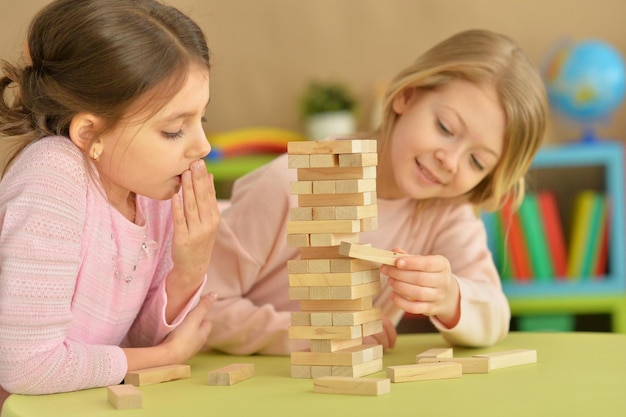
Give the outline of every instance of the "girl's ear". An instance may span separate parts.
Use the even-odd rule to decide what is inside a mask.
[[[402,114],[406,111],[410,104],[412,99],[417,93],[416,87],[407,87],[397,94],[393,100],[392,107],[396,114]]]
[[[69,134],[72,142],[92,159],[97,160],[102,152],[103,144],[98,138],[98,131],[102,124],[101,119],[93,114],[81,112],[74,116],[70,124]]]

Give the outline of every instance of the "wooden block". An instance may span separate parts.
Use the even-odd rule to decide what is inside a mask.
[[[368,166],[376,166],[378,161],[376,153],[365,153],[361,154],[344,154],[338,155],[338,162],[337,166],[342,167]]]
[[[294,260],[289,260],[287,261],[287,265],[288,273],[293,274],[302,274],[310,272],[309,269],[309,265],[308,260],[296,259],[292,259]]]
[[[331,297],[331,287],[325,286],[312,286],[310,287],[309,288],[309,299],[315,300],[316,299],[330,299]]]
[[[301,351],[291,353],[291,365],[302,365],[339,366],[354,366],[369,362],[373,360],[382,358],[383,354],[382,345],[360,345],[333,352],[323,352]]]
[[[117,409],[135,409],[143,407],[143,397],[141,392],[135,385],[114,385],[107,387],[107,394],[108,402]]]
[[[360,231],[363,232],[367,231],[376,230],[378,227],[378,218],[376,217],[372,217],[368,218],[360,219]]]
[[[298,207],[317,207],[340,206],[362,206],[376,204],[377,202],[377,197],[375,192],[365,192],[361,193],[328,194],[322,194],[298,195]]]
[[[313,183],[312,190],[313,194],[329,194],[336,193],[336,181],[332,180],[314,180]]]
[[[310,246],[309,234],[288,234],[287,237],[287,243],[289,247],[306,247]]]
[[[332,375],[336,376],[361,377],[367,375],[377,372],[382,371],[383,362],[382,358],[361,364],[353,366],[333,366],[332,371]]]
[[[387,375],[391,380],[391,382],[399,382],[420,381],[441,379],[454,378],[460,378],[462,375],[462,365],[458,363],[452,362],[444,363],[443,361],[438,363],[425,363],[397,366],[391,366],[387,367]]]
[[[362,336],[361,332],[362,330],[361,326],[291,326],[289,329],[289,338],[294,339],[354,339]]]
[[[337,220],[335,207],[311,207],[312,213],[312,220]]]
[[[290,300],[309,300],[310,298],[310,287],[289,287],[288,292]]]
[[[369,276],[361,271],[359,272],[310,273],[292,274],[288,274],[289,285],[297,287],[302,286],[348,286],[359,285],[363,283],[364,278],[369,279]]]
[[[420,358],[453,358],[453,348],[434,348],[425,351],[417,355],[416,356],[416,364]]]
[[[312,233],[354,233],[360,231],[360,220],[313,220],[309,221],[287,221],[287,234]],[[325,245],[329,247],[333,245]]]
[[[366,276],[370,277],[364,282],[370,282],[376,279],[376,277],[380,278],[380,264],[353,258],[348,258],[344,259],[330,259],[330,271],[334,273],[357,272],[364,272]]]
[[[290,194],[292,195],[309,194],[313,194],[313,186],[312,181],[290,181]]]
[[[332,233],[311,233],[309,236],[309,244],[314,247],[321,246],[321,247],[328,246],[335,246],[339,245],[342,241],[349,242],[359,242],[359,232],[349,233]]]
[[[290,210],[290,216],[289,220],[294,221],[313,220],[313,207],[291,207]]]
[[[313,326],[333,326],[333,320],[332,313],[328,312],[310,312],[310,325]]]
[[[346,325],[357,325],[381,319],[381,309],[378,307],[376,307],[371,309],[362,311],[350,312],[332,312],[332,321],[333,325],[339,326]]]
[[[190,365],[179,364],[150,368],[128,372],[125,377],[124,382],[126,384],[131,384],[137,386],[141,386],[164,382],[180,379],[189,378],[191,374]]]
[[[492,370],[528,364],[537,363],[537,354],[536,350],[516,349],[518,350],[513,350],[489,353],[474,355],[477,358],[488,358],[490,363],[490,369]]]
[[[362,345],[363,341],[361,337],[353,339],[319,339],[310,341],[310,352],[334,352],[345,349],[351,347]]]
[[[372,192],[376,192],[376,179],[339,179],[335,181],[334,192],[337,193],[351,193]]]
[[[489,373],[491,369],[490,366],[489,358],[471,357],[465,357],[461,358],[420,358],[418,361],[419,364],[426,363],[447,362],[445,363],[453,362],[458,363],[462,365],[462,371],[464,374],[483,373]]]
[[[376,217],[378,215],[377,204],[369,204],[371,205],[355,206],[335,206],[335,219],[359,219]]]
[[[376,320],[371,322],[363,323],[361,326],[362,330],[361,331],[363,337],[380,333],[384,330],[383,329],[382,320]]]
[[[312,371],[311,366],[305,365],[307,366],[297,365],[292,365],[291,368],[291,377],[294,378],[311,379],[312,377]]]
[[[235,363],[215,370],[208,373],[208,385],[230,386],[251,378],[255,375],[255,365],[251,363]]]
[[[311,366],[311,378],[315,379],[316,378],[330,376],[332,375],[332,366],[331,366],[312,365],[314,366]]]
[[[327,259],[334,259],[342,257],[338,252],[339,246],[315,247],[300,247],[299,250],[301,259],[318,259],[322,258]]]
[[[310,159],[309,155],[288,155],[288,167],[293,169],[302,168],[309,168],[310,166]]]
[[[378,263],[395,266],[397,259],[406,255],[395,252],[349,242],[342,242],[339,246],[339,253],[342,255]]]
[[[310,326],[312,325],[311,320],[311,313],[299,311],[295,312],[291,312],[290,314],[291,318],[291,326]]]
[[[381,290],[381,281],[375,281],[373,282],[351,286],[346,287],[342,286],[336,286],[330,287],[330,299],[355,299],[360,298],[371,295],[378,294]]]
[[[368,296],[352,300],[315,300],[303,299],[300,303],[301,309],[305,311],[359,311],[369,309],[371,309],[373,305],[372,296]],[[305,288],[308,292],[308,287],[293,287],[296,288]]]
[[[330,140],[307,141],[298,141],[288,142],[287,147],[288,154],[317,154],[372,153],[377,151],[377,147],[376,140],[372,139],[328,139]]]
[[[339,167],[339,160],[338,155],[334,154],[310,154],[309,157],[309,167],[313,168],[326,167]]]
[[[327,376],[313,379],[314,387],[314,392],[321,393],[376,396],[389,393],[391,389],[390,379],[384,378],[360,378],[350,377]]]
[[[313,259],[307,260],[308,266],[308,272],[314,274],[327,273],[331,273],[330,267],[331,259]]]
[[[301,168],[297,170],[297,180],[302,181],[329,180],[334,180],[338,178],[347,179],[357,179],[376,178],[377,175],[376,166],[358,166],[356,167],[340,167],[318,168]]]

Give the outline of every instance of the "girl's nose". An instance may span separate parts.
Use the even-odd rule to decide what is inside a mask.
[[[435,152],[435,157],[442,167],[444,169],[449,172],[454,173],[456,172],[458,166],[460,151],[451,149],[449,150],[440,149]]]

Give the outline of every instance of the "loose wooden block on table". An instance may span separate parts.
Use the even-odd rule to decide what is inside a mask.
[[[185,378],[189,378],[191,374],[191,370],[189,365],[179,364],[169,365],[127,372],[123,383],[139,386],[147,385],[164,382]]]
[[[537,354],[536,350],[519,349],[515,350],[497,352],[474,355],[477,358],[486,358],[490,361],[490,370],[499,369],[533,363],[537,363]]]
[[[419,359],[427,357],[432,358],[453,358],[453,348],[434,348],[425,351],[417,355],[416,356],[416,364]]]
[[[339,253],[342,255],[377,263],[395,266],[397,259],[408,255],[386,250],[385,250],[350,242],[341,242],[339,246]]]
[[[418,364],[429,363],[435,363],[439,362],[448,363],[458,363],[462,365],[462,373],[466,374],[473,373],[489,373],[491,369],[490,364],[489,358],[483,357],[472,357],[450,358],[440,358],[424,357],[418,359]]]
[[[255,375],[255,366],[251,363],[236,363],[212,371],[208,373],[208,385],[227,386],[233,385],[235,384],[251,378]]]
[[[108,402],[113,405],[117,409],[133,409],[142,408],[143,404],[143,397],[141,392],[135,385],[115,385],[107,387],[107,394]]]
[[[462,377],[462,364],[454,362],[438,362],[436,363],[425,363],[387,367],[387,376],[394,382],[424,381],[429,380],[456,378]]]
[[[317,378],[313,380],[314,388],[314,392],[319,393],[358,395],[366,395],[375,396],[389,393],[391,389],[390,380],[385,378],[359,378],[351,377],[330,376]]]

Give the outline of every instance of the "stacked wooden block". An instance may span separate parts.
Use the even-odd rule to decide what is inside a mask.
[[[297,170],[297,180],[291,183],[290,192],[298,197],[298,205],[291,210],[287,233],[288,245],[299,248],[300,258],[288,262],[290,299],[300,300],[301,311],[292,313],[289,335],[291,339],[310,339],[311,350],[291,353],[291,376],[299,378],[315,378],[325,376],[340,376],[359,377],[382,370],[382,345],[365,345],[362,338],[382,331],[381,310],[373,306],[373,296],[381,290],[379,264],[343,256],[338,252],[341,242],[358,243],[360,232],[376,229],[377,225],[376,182],[377,148],[375,140],[339,140],[292,142],[288,144],[289,167]]]

